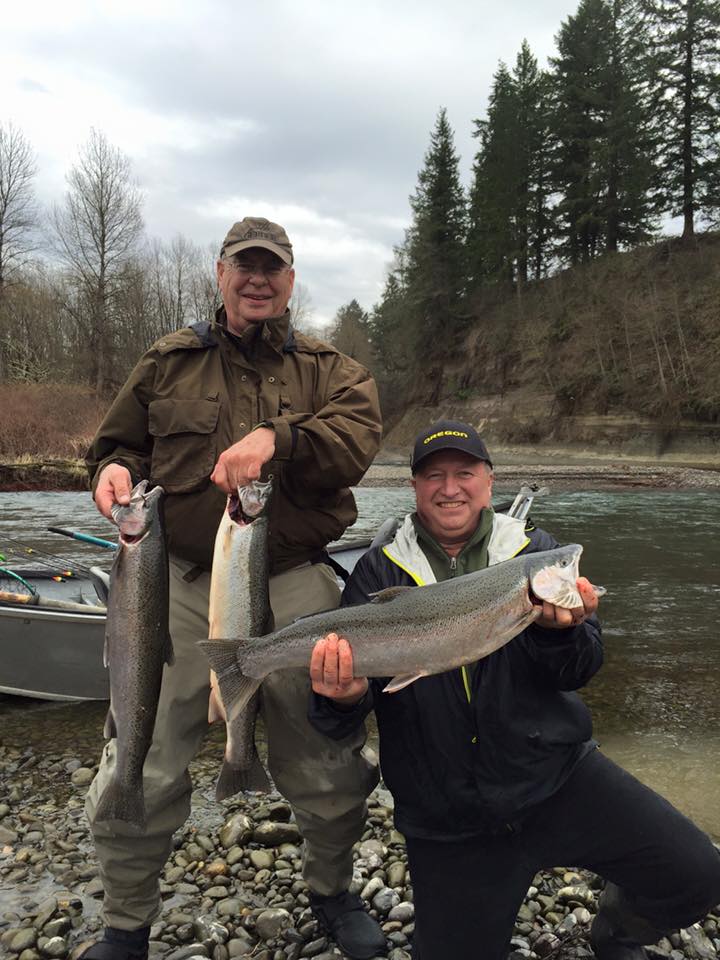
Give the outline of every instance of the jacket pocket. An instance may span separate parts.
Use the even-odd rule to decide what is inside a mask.
[[[170,494],[188,493],[201,489],[206,486],[216,460],[217,450],[217,426],[220,408],[220,403],[204,398],[194,399],[163,399],[152,401],[149,406],[149,431],[153,438],[151,470],[151,480],[160,485]]]

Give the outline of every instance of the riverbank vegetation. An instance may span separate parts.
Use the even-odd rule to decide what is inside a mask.
[[[476,151],[469,188],[464,188],[448,114],[440,110],[411,203],[411,224],[397,248],[380,301],[367,311],[354,299],[339,308],[332,328],[314,332],[307,291],[299,284],[292,308],[296,326],[319,334],[372,368],[380,384],[386,421],[392,424],[413,404],[442,408],[477,397],[521,392],[551,397],[530,420],[507,410],[497,435],[513,442],[538,442],[562,417],[619,413],[653,419],[668,436],[685,419],[713,424],[720,420],[720,326],[720,234],[708,230],[720,222],[720,64],[720,0],[583,0],[558,30],[556,54],[544,70],[524,41],[512,67],[499,63],[484,116],[475,120]],[[68,174],[66,196],[51,211],[39,212],[33,194],[35,159],[22,131],[0,122],[0,384],[4,384],[0,457],[29,453],[75,457],[84,447],[100,416],[146,346],[187,323],[212,318],[219,301],[212,268],[216,251],[200,249],[180,235],[165,243],[144,235],[141,194],[128,159],[95,130]],[[682,237],[666,238],[661,233],[673,216],[682,218]]]

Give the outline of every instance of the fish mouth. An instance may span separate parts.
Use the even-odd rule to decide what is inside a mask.
[[[143,480],[133,489],[129,504],[125,505],[114,504],[111,510],[112,517],[119,529],[120,534],[119,538],[121,543],[126,545],[135,544],[141,542],[149,532],[152,522],[152,509],[156,502],[160,500],[164,493],[163,487],[155,486],[147,493],[148,480]]]
[[[529,578],[528,595],[530,602],[537,606],[545,601],[562,608],[571,609],[583,606],[583,602],[577,587],[577,581],[579,574],[579,562],[583,549],[580,544],[572,544],[553,552],[557,555],[553,562],[546,562],[531,573]]]
[[[244,486],[238,486],[237,492],[229,495],[227,503],[227,509],[228,515],[232,521],[240,525],[250,523],[261,515],[265,510],[268,504],[272,490],[272,477],[267,482],[253,481]]]

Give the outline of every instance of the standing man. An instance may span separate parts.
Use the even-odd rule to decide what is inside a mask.
[[[273,475],[274,487],[269,529],[270,597],[276,628],[302,616],[337,606],[340,597],[335,575],[324,561],[324,548],[356,520],[356,509],[349,486],[358,482],[376,454],[382,431],[376,387],[367,370],[329,345],[292,330],[288,306],[294,283],[292,246],[283,227],[262,218],[248,217],[233,225],[223,242],[216,273],[224,304],[213,323],[201,322],[161,338],[139,361],[102,423],[86,457],[97,508],[110,520],[113,503],[127,504],[132,486],[144,478],[163,487],[170,566],[170,630],[176,660],[164,672],[152,746],[143,769],[147,826],[142,835],[95,820],[98,802],[115,766],[115,741],[108,743],[86,803],[104,887],[105,936],[84,953],[85,960],[145,960],[151,923],[160,913],[159,877],[171,849],[171,838],[189,814],[191,785],[187,769],[207,728],[209,681],[207,661],[195,642],[207,634],[210,572],[215,535],[227,494],[249,481]],[[352,846],[363,831],[367,797],[378,780],[376,765],[364,754],[365,730],[356,728],[328,757],[327,742],[306,720],[309,679],[301,671],[274,675],[262,687],[262,706],[267,732],[270,771],[279,790],[290,802],[305,842],[303,871],[315,915],[351,958],[372,958],[386,947],[381,930],[348,889],[352,873]]]
[[[645,960],[644,946],[672,930],[699,921],[720,899],[720,857],[707,836],[657,794],[603,756],[592,736],[591,714],[574,691],[585,685],[601,666],[603,651],[596,611],[599,601],[590,583],[582,577],[576,582],[584,606],[570,611],[544,602],[535,621],[506,645],[473,665],[418,680],[393,695],[381,692],[387,680],[354,677],[349,641],[332,634],[317,643],[310,667],[314,692],[309,711],[314,724],[331,738],[348,736],[373,708],[377,717],[383,778],[394,797],[396,826],[406,837],[415,904],[414,957],[418,960],[479,957],[483,960],[505,960],[518,910],[536,872],[560,864],[586,867],[608,879],[590,937],[597,960]],[[486,446],[470,424],[442,420],[417,436],[411,462],[417,504],[391,543],[371,549],[359,560],[343,593],[343,605],[367,602],[370,595],[389,587],[420,586],[478,570],[524,552],[552,549],[558,544],[549,534],[491,510],[492,466]]]

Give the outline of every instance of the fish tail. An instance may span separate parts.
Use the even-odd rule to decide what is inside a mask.
[[[119,822],[130,824],[144,830],[146,823],[145,807],[142,786],[138,787],[133,786],[123,787],[116,779],[112,779],[107,785],[102,794],[95,813],[95,821],[108,823]]]
[[[209,660],[211,667],[216,672],[221,698],[227,716],[245,709],[263,680],[245,676],[238,661],[238,647],[243,641],[210,639],[198,641]]]
[[[231,765],[228,761],[224,759],[216,786],[216,800],[222,800],[231,797],[238,793],[246,791],[253,791],[265,793],[269,793],[272,788],[268,774],[256,752],[249,769],[239,769]]]

